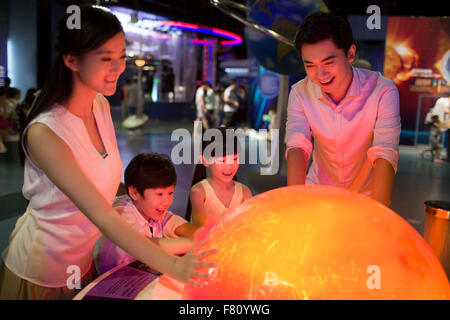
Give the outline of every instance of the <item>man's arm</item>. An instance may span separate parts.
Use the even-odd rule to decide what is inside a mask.
[[[306,178],[306,174],[308,162],[308,158],[306,153],[302,149],[298,148],[293,148],[288,151],[287,158],[287,186],[294,185],[301,185],[305,184]]]
[[[449,114],[450,114],[450,106],[448,106],[444,108],[444,113]]]
[[[285,140],[287,153],[286,152],[287,168],[287,185],[292,185],[305,184],[309,157],[312,151],[311,134],[311,127],[303,111],[302,104],[296,89],[293,87],[289,95],[286,128],[286,136]]]
[[[396,168],[398,161],[398,148],[401,129],[399,106],[399,97],[397,88],[393,88],[386,91],[381,98],[378,108],[377,120],[374,129],[373,146],[369,149],[367,154],[368,158],[372,163],[373,168],[372,185],[371,194],[372,198],[386,205],[389,205]]]
[[[234,105],[236,108],[240,106],[239,105],[238,101],[235,100],[231,98],[231,94],[229,93],[225,94],[224,95],[224,102],[230,104],[230,105]]]
[[[450,120],[447,120],[447,121],[440,123],[435,123],[435,124],[438,128],[447,129],[445,128],[450,128]]]
[[[381,158],[375,159],[374,167],[372,187],[372,198],[380,202],[386,206],[388,206],[390,202],[395,173],[394,169],[390,162]]]

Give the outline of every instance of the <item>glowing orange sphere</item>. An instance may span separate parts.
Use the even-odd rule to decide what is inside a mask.
[[[450,299],[450,287],[444,271],[437,258],[423,238],[409,224],[393,211],[366,196],[338,188],[322,186],[292,186],[272,190],[254,197],[231,212],[205,236],[205,243],[200,249],[219,248],[219,252],[208,259],[218,262],[218,268],[210,270],[211,277],[200,289],[187,284],[183,297],[187,299]]]

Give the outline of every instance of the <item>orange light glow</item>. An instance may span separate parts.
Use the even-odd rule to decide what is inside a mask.
[[[146,64],[145,60],[141,59],[139,59],[135,60],[135,62],[136,66],[141,67],[142,67]]]
[[[187,284],[182,298],[190,299],[450,299],[450,287],[444,271],[433,251],[419,234],[409,224],[393,211],[366,196],[342,189],[323,186],[290,186],[269,191],[254,197],[229,213],[205,237],[205,244],[199,249],[219,248],[220,252],[207,259],[218,262],[218,268],[209,270],[211,276],[200,289]]]
[[[396,84],[407,80],[411,77],[413,73],[413,69],[418,66],[419,57],[416,51],[407,46],[405,43],[397,44],[393,43],[393,44],[386,46],[385,61],[385,76],[393,80]]]

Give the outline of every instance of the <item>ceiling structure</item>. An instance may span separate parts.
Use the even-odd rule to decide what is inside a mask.
[[[238,33],[242,33],[244,28],[242,24],[225,14],[210,4],[210,0],[79,0],[80,3],[96,3],[100,2],[101,4],[125,6],[134,9],[148,12],[168,17],[170,19],[226,29],[232,32]],[[443,5],[433,1],[431,5],[424,1],[398,0],[323,0],[331,11],[337,14],[345,16],[352,15],[363,15],[367,14],[367,8],[371,5],[376,5],[380,7],[381,15],[400,16],[442,16],[443,10]],[[232,0],[239,3],[250,5],[255,2],[261,0]],[[69,3],[73,4],[74,0],[55,0],[61,3]]]
[[[210,4],[210,0],[79,0],[78,3],[99,3],[103,5],[113,5],[122,6],[137,10],[144,11],[163,16],[173,20],[220,28],[244,36],[244,25],[225,14]],[[372,5],[377,5],[380,9],[382,16],[442,16],[443,7],[434,1],[431,6],[423,1],[399,0],[323,0],[331,12],[344,16],[355,15],[367,15],[367,8]],[[236,56],[246,56],[246,52],[245,37],[243,44],[232,49]],[[233,1],[250,6],[258,0],[233,0]],[[74,0],[54,0],[60,3],[69,4],[73,4]]]
[[[443,12],[445,12],[442,2],[430,1],[431,2],[422,1],[400,0],[324,0],[330,10],[331,11],[337,14],[345,16],[352,15],[365,15],[368,7],[372,5],[376,5],[380,7],[381,15],[388,16],[443,16]]]

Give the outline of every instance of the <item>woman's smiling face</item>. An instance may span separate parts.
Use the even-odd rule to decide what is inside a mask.
[[[80,81],[86,86],[93,90],[106,96],[110,96],[115,93],[117,81],[119,77],[124,71],[126,66],[125,59],[125,37],[123,32],[119,32],[100,47],[85,54],[82,57],[78,58],[77,72],[76,73]]]

